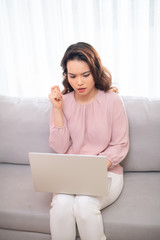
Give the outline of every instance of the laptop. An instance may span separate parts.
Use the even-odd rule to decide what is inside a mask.
[[[46,153],[41,153],[29,152],[29,158],[34,187],[35,191],[42,192],[46,192],[68,194],[84,195],[99,196],[103,196],[107,195],[107,159],[105,156],[79,155],[66,154]]]

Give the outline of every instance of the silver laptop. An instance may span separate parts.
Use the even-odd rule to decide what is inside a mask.
[[[35,191],[44,192],[58,193],[71,194],[83,195],[102,196],[107,195],[107,158],[103,156],[76,155],[66,154],[39,153],[35,153],[29,152],[29,158],[30,162],[33,181]]]

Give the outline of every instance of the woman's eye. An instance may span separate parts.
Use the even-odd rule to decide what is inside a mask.
[[[84,77],[88,77],[90,74],[91,73],[83,75]]]
[[[70,78],[75,78],[77,76],[70,76]]]

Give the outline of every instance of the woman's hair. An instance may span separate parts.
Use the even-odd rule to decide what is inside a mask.
[[[78,43],[70,45],[67,49],[63,57],[61,62],[61,66],[63,70],[63,85],[64,87],[63,94],[69,93],[69,92],[73,91],[73,89],[69,83],[68,79],[67,68],[67,62],[70,60],[75,60],[84,61],[88,64],[95,83],[95,87],[98,89],[105,91],[105,92],[109,90],[116,92],[117,92],[117,88],[116,87],[112,87],[112,78],[111,74],[108,69],[103,66],[101,62],[101,60],[97,52],[90,44],[83,42],[78,42]]]

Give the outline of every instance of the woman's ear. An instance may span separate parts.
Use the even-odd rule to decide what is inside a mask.
[[[109,90],[112,92],[116,93],[120,93],[118,91],[118,88],[114,87],[111,87]]]

